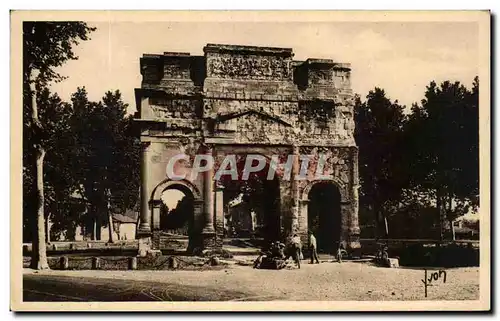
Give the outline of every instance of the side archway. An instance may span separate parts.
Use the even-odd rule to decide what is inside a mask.
[[[175,188],[192,195],[195,201],[199,201],[203,198],[198,188],[191,182],[187,180],[183,179],[184,180],[179,180],[165,179],[156,186],[151,195],[150,201],[160,200],[161,194],[167,189],[171,188]]]
[[[344,203],[349,202],[349,195],[348,190],[344,183],[334,178],[333,179],[315,180],[308,183],[303,189],[301,195],[301,200],[304,201],[308,201],[309,199],[309,194],[311,190],[315,185],[325,183],[333,184],[338,190],[340,194],[341,202]]]
[[[302,202],[302,213],[305,217],[301,220],[306,224],[308,230],[312,232],[316,237],[318,249],[320,252],[333,254],[339,244],[342,240],[342,228],[343,217],[342,206],[348,199],[345,190],[344,185],[337,181],[333,180],[317,180],[309,183],[304,189],[301,196]]]
[[[202,195],[199,190],[192,182],[185,180],[177,180],[165,179],[157,185],[151,194],[149,203],[151,207],[151,211],[153,226],[153,244],[155,248],[162,249],[169,249],[183,245],[187,236],[188,241],[186,251],[190,252],[195,248],[200,246],[200,228],[202,216],[202,206],[203,202]],[[174,203],[167,201],[174,192],[174,201],[178,196],[184,194],[177,201],[177,207]],[[173,190],[178,191],[177,196]],[[165,199],[164,194],[169,196]]]

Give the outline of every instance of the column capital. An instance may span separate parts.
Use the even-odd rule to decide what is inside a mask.
[[[141,141],[141,150],[144,152],[146,152],[149,148],[151,144],[151,142],[149,141]]]
[[[204,202],[203,199],[195,199],[193,202],[194,205],[198,205],[199,206],[203,205]]]
[[[152,206],[159,206],[163,204],[162,200],[150,200],[149,203]]]
[[[216,191],[221,191],[225,189],[224,185],[219,181],[217,180],[218,181],[214,181],[214,187]]]
[[[201,146],[204,151],[204,152],[208,153],[212,153],[213,152],[214,144],[212,143],[208,143],[203,141],[200,144],[200,148]]]

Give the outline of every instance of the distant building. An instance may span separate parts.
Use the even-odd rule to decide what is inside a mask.
[[[128,210],[123,213],[113,213],[112,216],[113,218],[114,240],[131,240],[135,239],[138,217],[138,212],[133,210]],[[90,236],[84,230],[81,226],[78,226],[75,231],[75,241],[90,240]],[[101,240],[109,240],[109,227],[102,227],[100,232]]]
[[[453,227],[455,235],[455,239],[474,240],[479,238],[479,220],[475,219],[470,216],[465,215],[456,219],[453,223]]]
[[[228,210],[225,216],[225,224],[227,236],[248,237],[254,234],[257,228],[257,216],[255,212],[251,210],[250,205],[244,202],[239,202],[241,203],[231,204],[228,206]]]
[[[128,210],[123,213],[116,213],[112,215],[113,219],[114,229],[114,236],[116,240],[131,240],[135,239],[138,218],[139,212]],[[101,230],[101,239],[106,240],[109,236],[109,231],[106,227],[105,229]]]
[[[128,209],[124,212],[118,212],[112,213],[114,234],[114,240],[131,240],[135,239],[140,207],[137,205],[133,210]],[[82,220],[76,227],[74,231],[74,238],[72,237],[73,233],[69,233],[72,231],[61,232],[54,240],[63,241],[75,241],[92,240],[92,231]],[[79,210],[83,215],[88,214],[88,207],[80,191],[84,188],[81,185],[80,190],[74,191],[70,198],[73,206]],[[108,241],[109,237],[109,227],[100,227],[100,232],[96,230],[96,235],[100,236],[100,240]],[[46,221],[46,230],[51,231],[54,224],[50,219]],[[46,237],[51,234],[46,232]],[[50,237],[46,241],[51,242]],[[71,235],[68,238],[67,235]]]

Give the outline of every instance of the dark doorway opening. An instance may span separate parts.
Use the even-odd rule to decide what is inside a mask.
[[[308,227],[313,233],[317,240],[318,252],[325,253],[333,254],[336,250],[340,240],[341,222],[340,201],[341,199],[339,190],[334,184],[327,182],[321,182],[315,184],[309,192],[308,215]]]

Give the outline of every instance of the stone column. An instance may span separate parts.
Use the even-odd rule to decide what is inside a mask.
[[[348,246],[351,250],[355,250],[361,247],[359,239],[360,235],[359,220],[358,216],[359,208],[359,192],[358,190],[360,186],[359,184],[358,161],[358,148],[354,146],[351,150],[352,178],[351,176],[352,187],[351,192],[351,201],[352,211],[350,216],[349,229],[349,242]]]
[[[214,208],[215,215],[215,219],[216,247],[222,248],[223,244],[224,232],[224,212],[223,195],[223,191],[224,187],[221,185],[216,183],[215,188],[215,205],[214,203],[215,209]]]
[[[291,234],[297,233],[299,229],[299,209],[300,211],[299,202],[299,182],[295,176],[299,174],[300,169],[299,154],[299,147],[295,145],[293,147],[293,163],[291,175],[292,201]]]
[[[137,232],[139,236],[149,236],[151,232],[151,214],[149,200],[150,197],[149,192],[149,186],[148,182],[149,176],[149,158],[150,142],[141,142],[141,190],[141,204],[140,223]]]
[[[352,206],[351,202],[343,200],[340,205],[341,224],[340,229],[340,241],[343,245],[345,249],[349,249],[350,230],[350,226],[352,211]]]
[[[299,235],[304,245],[309,243],[308,242],[308,208],[309,200],[300,199],[299,202]]]
[[[286,238],[291,232],[290,230],[291,226],[291,220],[292,200],[291,185],[291,181],[287,180],[280,179],[279,183],[280,195],[280,233],[282,240]]]
[[[358,216],[359,204],[359,200],[358,191],[359,185],[357,185],[352,187],[352,194],[351,209],[349,225],[349,242],[348,246],[351,250],[355,249],[359,249],[361,247],[359,238],[360,236],[360,232]]]
[[[213,170],[212,166],[208,171],[204,172],[203,181],[204,215],[205,223],[202,231],[203,239],[203,243],[204,247],[213,247],[215,239],[214,218],[214,189]],[[213,150],[211,145],[207,145],[205,149],[205,154],[213,157]]]
[[[153,202],[151,205],[152,224],[152,228],[153,232],[155,229],[156,231],[160,230],[160,219],[161,215],[162,201],[160,200],[153,200]]]
[[[192,230],[189,236],[188,253],[192,253],[195,249],[203,247],[202,236],[201,232],[205,222],[203,215],[203,205],[204,203],[202,199],[195,199],[193,205],[193,212],[194,218],[193,216]]]

